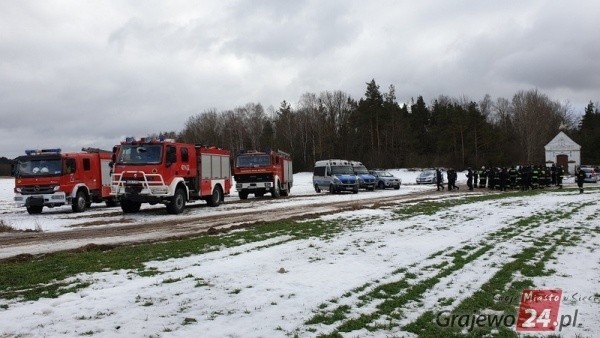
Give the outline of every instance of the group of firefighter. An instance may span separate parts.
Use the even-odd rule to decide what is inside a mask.
[[[483,166],[478,170],[467,169],[467,185],[470,191],[476,188],[487,188],[492,190],[497,189],[505,192],[507,189],[522,190],[538,189],[552,186],[562,188],[564,173],[562,166],[557,166],[553,164],[550,168],[545,165],[530,165],[506,168],[508,167],[493,167],[487,168]],[[448,191],[456,189],[456,177],[453,170],[448,170]],[[438,190],[444,190],[441,171],[436,169]],[[577,177],[577,183],[579,183],[579,177]],[[581,184],[580,186],[581,192],[583,192]]]

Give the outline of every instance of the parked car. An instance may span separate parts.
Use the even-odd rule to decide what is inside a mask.
[[[359,184],[359,188],[364,189],[371,191],[375,190],[376,183],[376,179],[367,169],[361,162],[355,161],[349,161],[352,167],[356,176],[357,176]]]
[[[585,172],[586,176],[583,182],[590,183],[597,183],[600,178],[598,173],[593,169],[595,168],[587,167],[583,167],[585,168],[580,168]]]
[[[400,189],[401,183],[401,179],[394,176],[387,171],[381,170],[373,170],[368,172],[375,177],[376,181],[376,187],[379,189],[392,188],[396,189]]]
[[[418,176],[417,175],[416,182],[418,184],[437,184],[437,179],[436,170],[430,169],[422,171]],[[442,178],[442,182],[440,183],[443,183],[443,175]]]

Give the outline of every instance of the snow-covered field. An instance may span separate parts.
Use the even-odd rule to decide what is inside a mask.
[[[36,301],[0,300],[0,336],[189,337],[282,337],[291,336],[310,337],[336,332],[348,337],[417,336],[406,328],[426,312],[457,311],[462,301],[468,301],[529,250],[536,249],[526,264],[544,262],[547,274],[529,276],[526,270],[515,270],[506,288],[484,296],[501,300],[513,283],[531,278],[535,288],[563,289],[560,315],[577,313],[577,327],[563,327],[562,337],[600,337],[600,252],[599,189],[589,189],[583,195],[573,191],[555,191],[523,197],[512,197],[450,204],[431,213],[411,213],[402,206],[356,210],[320,217],[326,224],[342,224],[339,230],[328,235],[296,239],[289,235],[281,235],[199,255],[145,263],[157,273],[147,277],[130,270],[109,271],[73,276],[72,279],[92,283],[89,287],[51,299],[43,298]],[[17,229],[40,228],[44,231],[68,231],[74,220],[89,217],[107,208],[99,207],[82,214],[71,214],[69,208],[59,208],[34,217],[12,206],[12,180],[0,179],[0,220]],[[285,200],[260,199],[250,206],[260,212],[276,202],[292,207],[321,200],[350,200],[373,194],[385,196],[435,187],[413,185],[417,172],[396,169],[395,174],[403,179],[402,189],[343,195],[315,194],[308,173],[296,174],[293,195],[301,197]],[[228,212],[237,207],[226,203],[218,208],[196,208],[188,213]],[[370,320],[366,326],[346,331],[350,323],[360,322],[362,317]],[[427,285],[413,299],[408,293],[420,285]],[[139,218],[187,217],[181,216],[143,215]],[[390,313],[384,305],[393,301],[396,306]],[[390,291],[396,285],[403,285],[396,295]],[[464,184],[464,174],[459,174],[459,184]],[[464,259],[464,265],[456,260],[458,254]],[[237,199],[235,192],[226,201]],[[494,313],[489,308],[482,313]]]

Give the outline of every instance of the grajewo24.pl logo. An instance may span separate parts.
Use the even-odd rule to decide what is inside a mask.
[[[497,328],[502,327],[511,328],[515,326],[517,332],[524,332],[555,331],[557,327],[560,332],[564,327],[575,326],[577,322],[578,309],[572,315],[563,314],[558,321],[558,316],[562,295],[562,290],[558,289],[543,290],[531,289],[522,290],[520,305],[516,319],[512,314],[479,313],[467,314],[453,314],[449,311],[443,311],[439,312],[436,318],[437,325],[444,327],[452,327],[466,329],[470,332],[475,328]]]

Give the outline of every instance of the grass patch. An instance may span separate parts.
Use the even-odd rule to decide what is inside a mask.
[[[495,275],[470,297],[464,300],[452,311],[452,315],[473,314],[479,314],[486,310],[491,310],[508,315],[517,316],[518,304],[522,290],[534,287],[533,282],[525,277],[545,276],[552,272],[545,269],[545,265],[560,246],[571,245],[577,245],[579,236],[568,234],[574,230],[562,228],[549,235],[544,236],[547,240],[536,240],[532,247],[527,248],[515,256],[513,261],[504,265]],[[416,320],[402,329],[417,334],[421,337],[475,337],[491,336],[493,330],[498,330],[493,336],[506,337],[519,337],[511,328],[499,327],[476,327],[465,335],[460,327],[440,327],[436,323],[437,314],[431,311],[427,311]],[[515,275],[520,275],[526,278],[517,279]],[[502,297],[493,297],[500,294]]]
[[[395,209],[394,213],[402,220],[421,215],[432,215],[455,206],[480,202],[510,198],[539,194],[541,191],[527,191],[523,192],[520,191],[516,192],[510,192],[499,194],[489,194],[478,196],[471,196],[459,198],[455,198],[444,200],[438,200],[418,202],[400,207]]]
[[[101,248],[86,250],[82,252],[59,252],[24,260],[4,260],[0,266],[0,298],[7,299],[37,300],[42,297],[54,297],[89,286],[91,282],[75,283],[66,283],[65,279],[81,273],[91,273],[115,270],[129,270],[142,276],[153,276],[161,273],[155,269],[145,267],[145,262],[185,257],[241,245],[240,243],[253,243],[280,236],[291,236],[292,240],[305,239],[316,237],[323,238],[330,238],[347,229],[342,222],[317,220],[306,222],[284,221],[266,223],[240,231],[217,235],[205,235],[173,241],[116,247],[108,250]],[[165,283],[178,281],[166,279]]]

